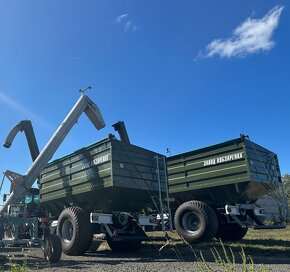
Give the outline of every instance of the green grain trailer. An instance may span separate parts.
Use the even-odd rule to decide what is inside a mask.
[[[175,226],[178,232],[187,242],[194,243],[210,240],[215,236],[224,240],[241,240],[247,232],[248,227],[261,228],[267,228],[262,224],[263,214],[263,210],[255,205],[256,200],[271,190],[280,186],[282,181],[278,162],[277,155],[270,151],[252,142],[243,135],[240,138],[204,148],[169,157],[167,161],[168,179],[170,196],[174,201],[171,207],[175,211]],[[272,226],[271,228],[279,228],[282,226]]]
[[[90,246],[93,233],[105,232],[110,247],[114,250],[120,251],[127,250],[136,250],[144,239],[144,233],[137,223],[144,225],[151,225],[155,223],[152,217],[141,215],[143,209],[153,208],[152,197],[158,196],[160,191],[164,193],[167,189],[166,168],[165,157],[149,150],[115,139],[114,135],[109,135],[109,137],[89,146],[48,164],[41,174],[40,185],[41,183],[40,196],[41,206],[49,212],[52,218],[58,219],[57,228],[57,233],[61,238],[64,253],[71,255],[84,253]]]

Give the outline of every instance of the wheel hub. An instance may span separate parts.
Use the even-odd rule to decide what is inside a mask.
[[[67,219],[63,222],[62,229],[62,238],[65,243],[69,243],[72,239],[73,235],[73,225],[71,220]]]
[[[193,233],[197,231],[200,227],[200,220],[197,214],[193,212],[186,212],[182,218],[182,222],[181,222],[184,229],[186,231],[190,233]]]

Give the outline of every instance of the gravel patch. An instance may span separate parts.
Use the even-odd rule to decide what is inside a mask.
[[[58,264],[51,265],[46,262],[43,257],[43,253],[40,248],[15,248],[11,247],[0,248],[0,256],[7,256],[8,259],[12,259],[14,263],[22,263],[24,259],[27,259],[29,270],[34,271],[40,270],[44,272],[51,272],[55,271],[59,272],[74,271],[119,272],[167,272],[182,272],[201,271],[201,267],[195,260],[193,252],[188,248],[183,248],[177,252],[173,247],[166,247],[160,252],[157,250],[161,247],[148,244],[144,245],[138,253],[115,253],[110,250],[105,242],[101,243],[95,241],[94,249],[83,256],[67,256],[63,254],[61,260]],[[269,257],[264,257],[254,256],[254,262],[258,267],[262,262],[266,271],[285,271],[290,271],[290,259],[285,257],[281,258],[273,256]],[[4,261],[4,270],[8,270],[9,260],[5,262],[2,258],[2,267]],[[218,268],[213,262],[209,262],[209,265],[214,268]],[[238,265],[241,269],[241,264]]]

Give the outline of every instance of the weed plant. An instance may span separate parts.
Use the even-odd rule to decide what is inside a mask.
[[[29,271],[28,268],[27,259],[23,259],[25,260],[20,265],[15,263],[12,259],[9,259],[9,264],[8,271],[15,272],[25,272]],[[0,259],[0,265],[2,265],[4,264],[7,259],[7,257],[2,255]],[[4,271],[3,267],[0,266],[0,272],[4,272]]]
[[[262,264],[258,266],[254,264],[252,257],[246,255],[242,246],[238,257],[236,257],[231,247],[226,248],[220,240],[221,249],[221,253],[216,247],[211,248],[210,250],[215,263],[214,264],[210,263],[205,259],[202,251],[197,252],[191,247],[197,262],[200,271],[213,272],[217,271],[234,272],[238,271],[247,272],[266,272],[265,268]],[[237,258],[241,259],[241,263],[239,264],[236,263]]]

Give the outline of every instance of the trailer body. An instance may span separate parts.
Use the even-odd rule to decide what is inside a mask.
[[[168,177],[170,196],[176,198],[176,204],[181,203],[193,199],[203,201],[213,206],[221,206],[238,203],[247,204],[252,203],[272,189],[280,185],[282,181],[277,155],[265,148],[243,137],[204,148],[172,156],[167,159]]]
[[[239,138],[204,148],[169,157],[167,161],[169,192],[172,202],[171,207],[175,212],[174,221],[177,232],[188,242],[192,244],[211,240],[215,237],[225,241],[239,241],[245,236],[249,227],[254,229],[279,228],[285,228],[285,225],[264,225],[265,210],[254,203],[260,198],[271,190],[278,189],[282,184],[281,175],[277,155],[265,148],[251,141],[243,135]]]
[[[48,164],[41,174],[41,180],[40,199],[42,207],[45,207],[54,217],[58,217],[63,208],[76,205],[90,212],[99,212],[110,213],[115,211],[122,212],[138,212],[152,204],[152,197],[158,194],[159,187],[157,171],[157,157],[159,157],[159,172],[165,172],[165,164],[162,164],[160,158],[164,158],[164,156],[145,149],[116,139],[112,135],[104,139]],[[164,175],[159,175],[161,188],[164,193],[167,185],[166,180]]]

